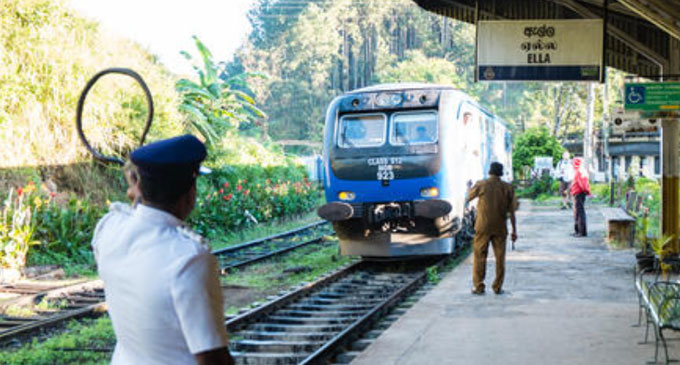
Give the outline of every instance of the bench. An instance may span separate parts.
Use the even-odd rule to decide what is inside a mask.
[[[635,225],[636,219],[630,215],[624,210],[620,208],[603,208],[601,210],[606,222],[606,241],[609,243],[616,241],[626,243],[629,247],[633,247],[635,236]]]
[[[669,330],[680,331],[680,282],[662,278],[658,263],[656,263],[654,268],[646,268],[636,273],[635,280],[635,285],[639,301],[639,311],[638,326],[641,325],[642,312],[644,311],[646,315],[646,327],[644,344],[648,341],[649,326],[653,324],[655,331],[655,348],[654,363],[657,363],[658,355],[659,343],[663,344],[665,357],[667,364],[671,361],[668,356],[667,343],[663,333],[664,330]],[[676,259],[671,271],[677,273],[677,261]]]
[[[624,207],[618,208],[604,208],[601,210],[606,222],[606,239],[608,243],[617,241],[625,244],[629,247],[634,246],[635,234],[635,224],[640,212],[642,205],[642,196],[638,196],[635,191],[630,191],[626,193],[626,201]]]

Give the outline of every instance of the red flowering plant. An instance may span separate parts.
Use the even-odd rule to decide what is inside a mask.
[[[190,223],[202,234],[210,237],[214,237],[222,232],[236,229],[249,225],[274,219],[303,213],[309,211],[317,205],[320,198],[320,192],[317,186],[308,181],[306,177],[292,176],[292,179],[283,180],[279,178],[239,178],[229,181],[220,181],[216,184],[204,185],[199,185],[199,192],[196,207],[190,219]]]
[[[0,267],[20,268],[28,264],[53,264],[62,262],[72,264],[93,264],[90,244],[92,233],[97,221],[105,213],[105,208],[96,206],[85,200],[72,198],[67,202],[57,204],[54,200],[57,194],[41,183],[28,182],[25,186],[12,189],[8,192],[4,201],[0,218]]]
[[[36,229],[36,221],[34,218],[36,211],[42,203],[41,198],[35,194],[36,188],[34,182],[30,182],[25,186],[19,187],[15,189],[10,189],[5,198],[0,215],[0,267],[8,269],[13,269],[17,270],[26,265],[26,260],[30,247],[38,243],[34,238],[34,233]]]

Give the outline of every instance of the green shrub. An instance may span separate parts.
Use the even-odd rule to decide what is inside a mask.
[[[559,190],[559,181],[555,181],[553,178],[548,175],[545,175],[540,178],[533,181],[529,187],[525,189],[521,189],[517,190],[517,196],[526,198],[535,199],[540,195],[545,194],[549,195],[556,194]]]
[[[513,170],[515,174],[519,174],[523,166],[533,166],[534,162],[534,157],[539,156],[552,156],[554,162],[559,160],[564,149],[556,138],[552,136],[546,127],[542,126],[541,127],[529,128],[525,132],[515,139],[512,157]]]
[[[278,166],[266,168],[251,166],[247,167],[230,167],[216,173],[200,185],[196,207],[190,218],[190,224],[200,233],[210,238],[219,236],[222,231],[239,229],[245,226],[284,217],[288,217],[306,212],[317,206],[321,197],[318,187],[308,181],[304,169],[298,166]]]
[[[592,184],[591,187],[591,194],[594,198],[595,199],[602,202],[610,200],[609,199],[609,191],[610,191],[608,183],[600,183],[596,184]]]
[[[99,219],[106,213],[107,209],[90,203],[86,200],[73,197],[65,204],[58,204],[48,201],[36,210],[35,218],[39,223],[36,228],[35,238],[41,242],[31,252],[29,264],[52,264],[56,263],[72,265],[83,265],[93,267],[94,262],[91,247],[92,234]]]

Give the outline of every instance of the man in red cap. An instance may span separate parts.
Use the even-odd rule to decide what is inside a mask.
[[[582,158],[574,158],[573,160],[574,176],[570,190],[571,194],[574,198],[574,208],[575,232],[572,236],[579,237],[583,237],[587,236],[586,219],[586,215],[584,207],[586,196],[590,194],[590,189],[588,177],[588,173],[584,165]]]

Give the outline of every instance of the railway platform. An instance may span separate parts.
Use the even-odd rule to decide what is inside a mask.
[[[587,205],[589,237],[585,238],[572,238],[573,224],[572,212],[553,206],[541,206],[524,200],[517,214],[519,239],[515,251],[507,251],[505,294],[496,296],[489,289],[484,296],[471,295],[472,255],[444,277],[441,282],[417,303],[355,359],[354,364],[641,364],[654,359],[654,335],[650,327],[650,342],[643,345],[645,327],[632,327],[638,320],[638,304],[633,282],[634,250],[611,249],[604,242],[604,222],[599,206]],[[493,280],[495,264],[491,251],[487,270],[487,290]],[[680,357],[678,342],[670,341],[669,354],[672,359]]]

